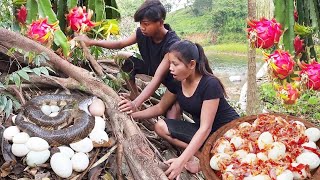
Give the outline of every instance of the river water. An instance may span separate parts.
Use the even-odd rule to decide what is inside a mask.
[[[232,100],[239,101],[240,91],[247,78],[247,56],[223,54],[219,54],[206,51],[208,52],[205,52],[208,58],[210,65],[213,70],[214,74],[221,80],[224,85],[227,92],[228,97]],[[228,79],[232,76],[234,77],[236,76],[240,76],[241,80],[242,81],[237,81],[233,82]],[[263,62],[262,62],[261,58],[257,58],[257,72],[259,69],[261,65],[262,67]]]

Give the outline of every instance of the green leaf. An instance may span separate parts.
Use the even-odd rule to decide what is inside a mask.
[[[105,4],[104,0],[95,0],[95,7],[94,11],[96,15],[96,17],[95,21],[97,22],[101,21],[106,18],[105,5]]]
[[[28,81],[30,80],[29,76],[25,71],[21,70],[20,70],[16,72],[18,73],[17,74],[24,79]]]
[[[66,5],[65,0],[56,0],[58,1],[57,4],[57,18],[59,21],[59,25],[62,30],[66,29],[66,20],[65,15],[67,12],[67,3]]]
[[[41,73],[46,74],[44,75],[49,75],[49,74],[48,70],[44,67],[40,67]]]
[[[16,110],[19,109],[20,109],[21,105],[17,100],[13,100],[13,106]]]
[[[0,83],[0,89],[2,88],[6,88],[5,87],[1,81]]]
[[[311,96],[308,101],[309,104],[313,105],[318,104],[319,101],[317,97],[315,96]]]
[[[21,85],[21,81],[20,77],[17,73],[13,73],[11,74],[14,84],[15,82],[15,85],[19,87]]]
[[[6,96],[2,95],[0,98],[0,113],[3,111],[7,103],[7,99]]]
[[[7,119],[12,111],[12,101],[13,100],[9,99],[4,110],[5,112],[6,117]]]
[[[41,52],[40,55],[43,56],[45,60],[49,61],[50,59],[46,53],[45,52]]]
[[[64,56],[67,57],[68,57],[70,50],[70,46],[66,37],[64,33],[59,29],[54,32],[54,42],[56,45],[61,47],[63,51]]]
[[[41,73],[41,69],[39,68],[36,68],[32,69],[35,74],[39,76],[40,76]]]
[[[27,0],[26,7],[28,14],[27,12],[27,17],[26,24],[31,24],[32,21],[37,19],[38,13],[38,8],[37,1],[35,0]]]
[[[57,73],[51,68],[46,66],[45,68],[51,72],[55,74]]]
[[[87,5],[88,8],[92,10],[96,9],[95,8],[95,0],[88,0]],[[93,20],[94,20],[94,19],[93,18]]]
[[[67,0],[67,4],[68,10],[72,9],[72,8],[77,6],[78,1],[76,0]]]
[[[25,67],[20,70],[24,70],[23,71],[28,73],[29,72],[33,72],[29,67]]]

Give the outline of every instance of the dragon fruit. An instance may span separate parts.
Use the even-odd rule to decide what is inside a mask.
[[[89,31],[91,27],[93,27],[96,25],[89,19],[91,19],[93,12],[92,10],[88,9],[88,13],[86,10],[86,7],[73,7],[66,16],[68,24],[68,28],[71,28],[73,31],[78,32],[82,32]]]
[[[279,42],[280,36],[282,35],[281,24],[277,23],[275,19],[269,20],[265,18],[261,18],[260,21],[253,20],[249,20],[247,24],[251,27],[247,29],[248,33],[248,37],[253,44],[256,48],[260,48],[267,49],[273,46],[274,44]]]
[[[303,62],[301,63],[299,63],[299,65],[301,69],[300,74],[302,82],[305,76],[306,81],[305,83],[308,88],[311,89],[316,90],[320,90],[320,64],[314,60],[313,60],[309,63],[311,64],[307,64]]]
[[[291,55],[286,51],[284,51],[280,49],[279,49],[270,54],[271,55],[266,55],[267,57],[266,61],[268,62],[275,76],[281,79],[283,79],[289,76],[293,71],[293,70],[295,63]]]
[[[48,18],[42,18],[32,22],[29,27],[27,33],[28,37],[43,44],[48,42],[48,40],[53,38],[53,34],[56,29],[55,28],[55,27],[58,23],[58,21],[52,24],[50,24],[46,21],[48,21]]]
[[[300,39],[299,35],[297,35],[294,40],[294,44],[295,54],[297,55],[304,51],[304,40],[302,39]]]
[[[20,8],[20,9],[17,10],[16,17],[17,21],[24,25],[26,22],[27,14],[27,10],[25,6],[23,4]]]
[[[295,104],[297,100],[300,96],[300,92],[298,88],[297,89],[298,84],[294,83],[293,84],[289,83],[286,83],[282,86],[280,86],[276,87],[278,96],[282,99],[285,104]]]

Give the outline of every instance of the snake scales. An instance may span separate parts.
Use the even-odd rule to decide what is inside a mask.
[[[95,122],[93,116],[88,115],[85,111],[79,110],[79,105],[87,100],[78,95],[45,95],[43,96],[39,96],[30,100],[25,106],[18,114],[15,122],[18,127],[23,131],[27,133],[31,136],[35,136],[43,138],[47,141],[52,145],[59,145],[63,144],[66,145],[84,138],[90,133],[94,126]],[[53,117],[44,114],[41,110],[41,106],[44,104],[47,104],[53,101],[67,103],[57,116]],[[73,119],[74,121],[73,125],[70,126],[63,129],[49,130],[49,128],[52,129],[62,124],[72,120]],[[30,120],[26,122],[24,116]]]

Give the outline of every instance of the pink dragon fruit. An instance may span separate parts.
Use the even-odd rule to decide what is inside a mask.
[[[266,61],[268,62],[272,69],[274,75],[279,78],[282,79],[286,78],[287,77],[293,72],[293,68],[295,64],[295,63],[291,55],[286,51],[284,51],[280,49],[279,49],[270,54],[271,55],[266,55],[267,57]]]
[[[301,69],[300,74],[302,82],[305,76],[306,80],[306,86],[310,89],[316,90],[320,90],[320,64],[314,60],[312,60],[310,64],[307,64],[303,62],[301,63],[299,63],[299,65]]]
[[[90,21],[91,17],[92,17],[93,11],[89,9],[88,8],[88,12],[86,11],[86,7],[74,7],[74,8],[70,10],[69,14],[66,15],[67,20],[68,24],[68,28],[71,28],[73,31],[78,32],[82,32],[89,31],[91,27],[94,27],[95,25],[94,23]]]
[[[295,84],[287,83],[282,86],[278,87],[276,87],[278,96],[282,99],[285,104],[287,104],[292,105],[290,104],[295,104],[297,100],[300,96],[300,92],[298,88],[297,87],[298,85],[294,83]]]
[[[247,24],[251,27],[247,29],[248,33],[248,37],[253,43],[256,48],[260,48],[267,49],[273,46],[274,44],[279,42],[280,36],[282,35],[281,24],[277,23],[275,19],[269,20],[265,18],[261,18],[260,21],[253,20],[249,20]]]
[[[58,23],[58,21],[52,24],[48,24],[48,20],[47,18],[43,18],[32,22],[28,29],[27,33],[28,37],[32,39],[41,43],[47,43],[49,39],[51,39],[53,36],[53,32],[56,30],[55,27]]]
[[[297,55],[304,51],[304,40],[302,39],[300,39],[299,35],[297,35],[294,40],[294,44],[295,54]]]
[[[27,10],[25,6],[23,5],[20,7],[21,8],[17,10],[16,17],[17,21],[24,25],[26,21],[27,15]]]

